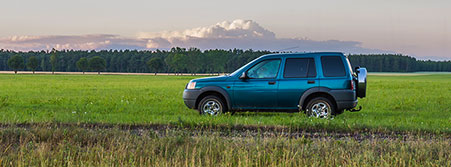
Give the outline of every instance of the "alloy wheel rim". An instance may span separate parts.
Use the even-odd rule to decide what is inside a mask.
[[[203,111],[206,115],[207,114],[214,116],[220,114],[221,109],[221,105],[216,101],[212,100],[208,101],[203,105]]]
[[[311,108],[312,112],[311,111],[311,116],[318,118],[327,118],[329,114],[330,110],[330,107],[326,104],[323,102],[317,102],[319,103],[315,103]]]

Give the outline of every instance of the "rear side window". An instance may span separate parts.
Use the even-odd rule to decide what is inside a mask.
[[[316,77],[316,67],[313,58],[288,58],[286,60],[284,72],[284,78],[301,78],[312,77]]]
[[[322,66],[323,74],[325,77],[339,77],[346,76],[345,68],[342,60],[341,57],[337,56],[325,56],[321,57],[321,62]]]

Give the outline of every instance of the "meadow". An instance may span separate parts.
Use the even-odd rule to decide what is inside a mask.
[[[217,117],[201,116],[197,111],[188,109],[183,103],[182,94],[185,84],[191,79],[203,76],[78,75],[20,75],[2,74],[0,78],[0,166],[451,166],[451,92],[451,74],[394,75],[388,74],[370,75],[368,79],[368,96],[358,102],[364,109],[359,112],[347,112],[327,120],[306,117],[303,113],[251,112],[239,112],[234,115],[226,114]]]
[[[363,107],[362,111],[353,113],[349,112],[339,115],[331,120],[323,120],[306,117],[303,113],[247,112],[241,112],[234,115],[227,114],[217,117],[200,116],[197,111],[189,109],[183,104],[182,95],[184,87],[189,80],[201,76],[137,76],[101,75],[7,75],[0,75],[0,122],[4,124],[31,123],[73,123],[120,124],[131,125],[166,124],[197,127],[202,126],[221,126],[230,127],[238,125],[249,126],[279,126],[298,129],[312,130],[316,129],[324,130],[350,132],[357,131],[383,131],[410,132],[451,133],[451,74],[396,76],[368,76],[368,97],[359,100],[359,104]]]

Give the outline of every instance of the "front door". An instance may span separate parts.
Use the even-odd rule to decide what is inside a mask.
[[[271,109],[277,107],[277,95],[278,83],[276,78],[280,68],[281,60],[279,59],[270,59],[268,60],[264,60],[258,63],[245,72],[247,72],[248,79],[242,79],[235,81],[234,86],[234,104],[237,108],[242,109]]]

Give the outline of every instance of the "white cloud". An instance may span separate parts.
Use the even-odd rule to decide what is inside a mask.
[[[85,50],[118,49],[168,49],[172,47],[194,47],[202,49],[230,49],[234,48],[247,49],[277,51],[281,50],[286,51],[338,51],[348,53],[387,53],[387,51],[363,48],[360,42],[331,40],[325,41],[317,41],[308,39],[288,38],[276,38],[276,34],[264,28],[254,21],[238,19],[230,22],[226,21],[209,26],[201,27],[179,31],[166,31],[158,33],[139,33],[137,37],[131,38],[127,38],[116,35],[101,34],[93,35],[84,35],[64,36],[60,35],[48,36],[15,36],[4,38],[0,38],[0,49],[8,49],[25,51],[32,50],[49,50],[53,48],[60,50],[64,49]]]
[[[211,26],[194,28],[182,31],[167,31],[159,33],[140,33],[138,38],[154,38],[158,37],[170,40],[175,39],[179,39],[188,40],[192,38],[210,38],[214,39],[221,38],[231,38],[235,39],[250,38],[256,38],[271,39],[275,38],[275,34],[272,32],[267,30],[262,27],[257,23],[251,20],[244,20],[238,19],[231,22],[227,21],[221,22]]]
[[[138,39],[148,39],[147,48],[150,49],[154,49],[161,48],[165,49],[173,47],[194,47],[202,49],[228,49],[235,48],[261,50],[280,51],[278,50],[289,51],[304,51],[308,52],[313,51],[339,51],[347,53],[390,53],[392,52],[375,49],[369,49],[361,47],[361,43],[353,41],[340,41],[336,40],[318,41],[306,39],[292,38],[276,38],[276,34],[264,28],[257,23],[251,20],[243,20],[239,19],[231,22],[227,21],[221,22],[211,26],[201,27],[180,31],[167,31],[159,33],[138,33]],[[282,49],[291,48],[287,50]]]

